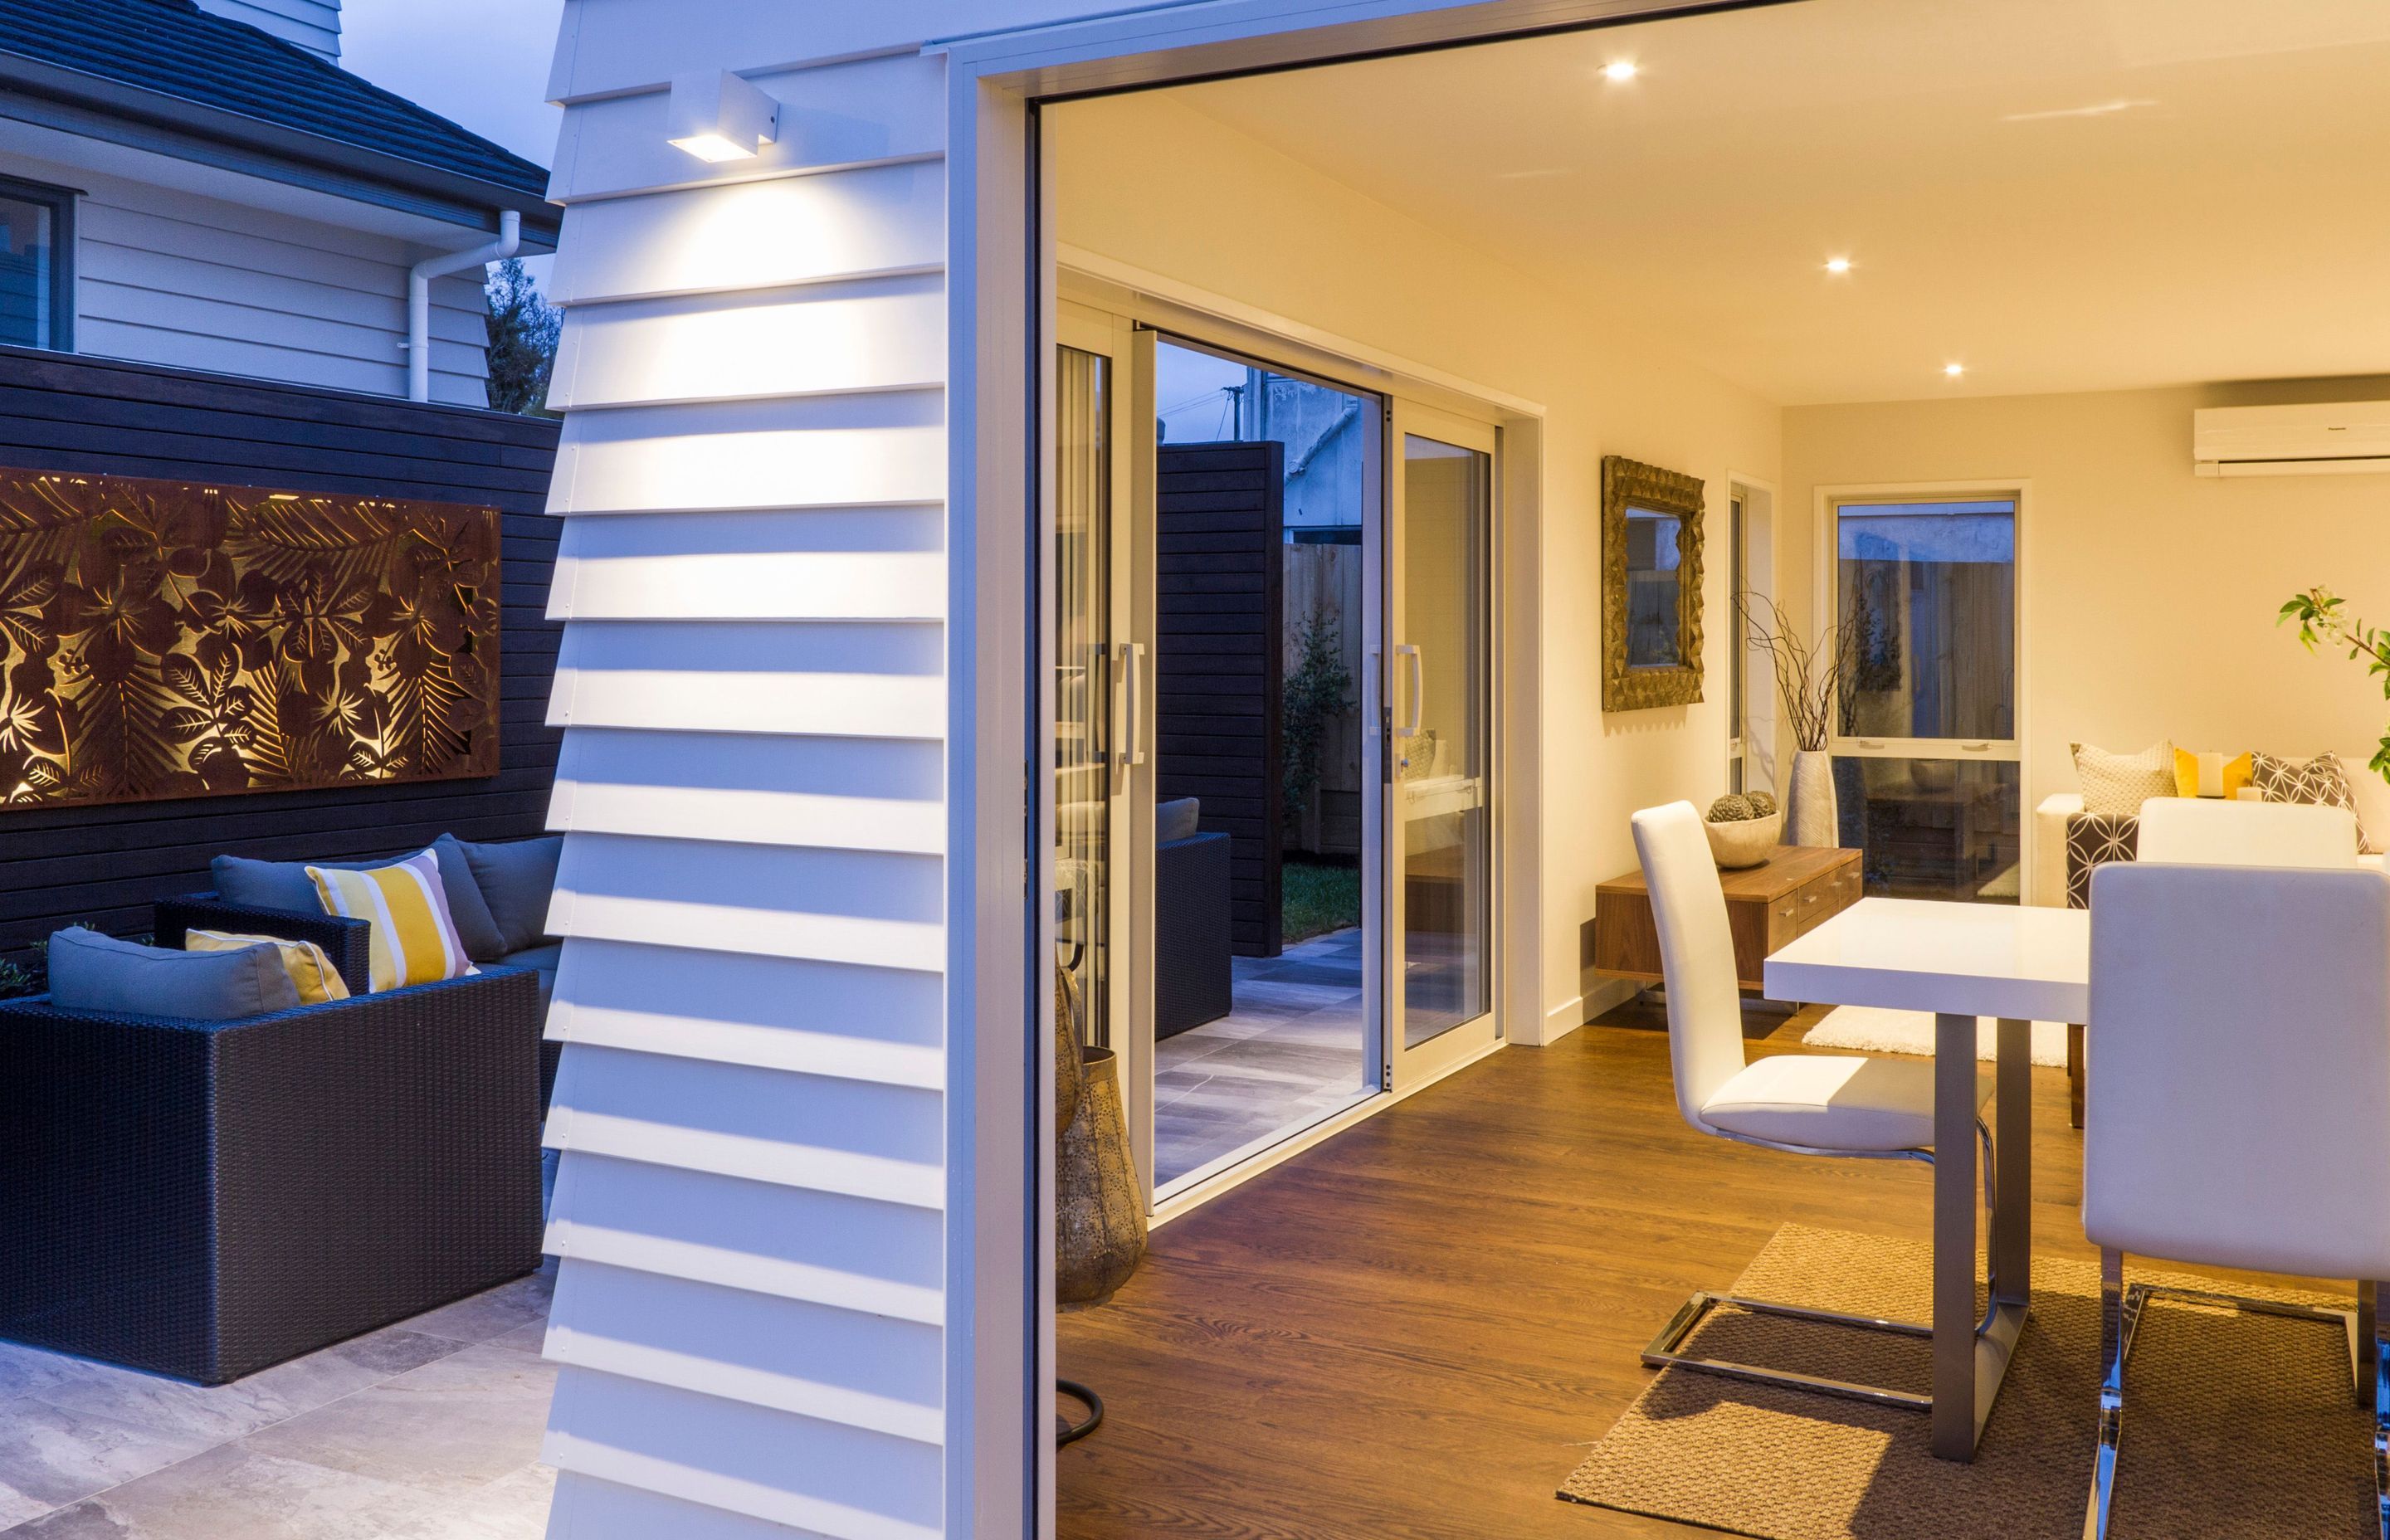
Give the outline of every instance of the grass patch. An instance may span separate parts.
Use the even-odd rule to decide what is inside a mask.
[[[1332,864],[1289,857],[1282,863],[1282,939],[1285,945],[1361,923],[1361,873],[1356,866]]]

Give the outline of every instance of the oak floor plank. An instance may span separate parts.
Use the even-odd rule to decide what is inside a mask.
[[[1109,1305],[1063,1315],[1059,1327],[1060,1369],[1106,1396],[1104,1428],[1058,1456],[1058,1532],[1064,1540],[1652,1540],[1710,1532],[1560,1502],[1557,1486],[1649,1380],[1636,1354],[1688,1292],[1729,1282],[1783,1223],[1916,1238],[1931,1235],[1930,1175],[1918,1162],[1805,1160],[1695,1135],[1677,1114],[1664,1035],[1632,1008],[1550,1046],[1500,1052],[1155,1232],[1150,1259]],[[2081,1136],[2068,1128],[2063,1072],[2035,1070],[2036,1254],[2090,1255],[2078,1228]],[[1816,1012],[1801,1012],[1753,1045],[1754,1052],[1794,1051]]]

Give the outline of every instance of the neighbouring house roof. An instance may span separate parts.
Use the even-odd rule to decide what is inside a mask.
[[[249,25],[201,11],[188,0],[0,0],[0,92],[142,120],[159,129],[372,181],[463,209],[515,208],[523,214],[526,236],[542,235],[551,246],[558,211],[546,204],[546,170],[352,72]]]

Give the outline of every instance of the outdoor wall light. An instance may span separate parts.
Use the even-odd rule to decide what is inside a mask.
[[[700,71],[675,76],[671,83],[666,137],[671,144],[709,163],[756,157],[761,145],[777,139],[778,104],[775,98],[733,72]]]

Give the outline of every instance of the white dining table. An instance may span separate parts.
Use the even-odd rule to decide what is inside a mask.
[[[1777,951],[1764,964],[1766,994],[1776,1000],[1930,1011],[1936,1020],[1932,1308],[1932,1450],[1946,1460],[1972,1460],[2027,1317],[2031,1277],[2031,1023],[2037,1020],[2082,1024],[2088,1014],[2089,927],[2088,911],[1868,897]],[[1975,1198],[1980,1179],[1976,1138],[1977,1020],[1981,1016],[1998,1020],[1995,1081],[1996,1193],[1989,1223],[1988,1254],[1995,1281],[1988,1321],[1980,1329],[1974,1292]]]

